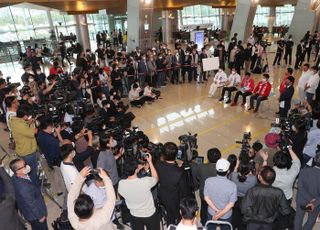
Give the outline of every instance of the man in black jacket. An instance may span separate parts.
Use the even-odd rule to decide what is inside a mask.
[[[295,80],[293,76],[289,76],[286,81],[286,87],[284,91],[280,96],[279,101],[279,110],[280,118],[286,118],[291,106],[291,100],[294,94],[294,89],[293,85]]]
[[[9,176],[6,172],[2,164],[1,159],[0,161],[0,218],[2,226],[6,226],[5,227],[6,230],[24,230],[25,228],[24,223],[23,225],[22,219],[18,214],[16,207],[16,204],[15,193],[13,185]]]
[[[250,189],[245,196],[242,201],[241,210],[244,215],[244,221],[247,222],[247,230],[253,230],[258,229],[271,230],[274,222],[276,219],[279,212],[283,215],[287,215],[290,214],[290,208],[283,192],[281,189],[273,187],[272,185],[275,180],[276,175],[275,170],[268,166],[264,166],[258,176],[260,184]]]
[[[157,162],[156,168],[158,173],[159,179],[159,197],[167,212],[167,225],[179,223],[180,219],[179,206],[181,199],[192,195],[191,188],[189,187],[187,177],[183,168],[181,168],[177,165],[175,161],[178,150],[177,145],[171,142],[167,142],[163,147],[163,153],[164,161]]]
[[[304,44],[304,40],[301,40],[299,45],[297,47],[296,53],[296,57],[295,68],[296,70],[299,69],[299,68],[303,62],[305,57],[305,51]]]

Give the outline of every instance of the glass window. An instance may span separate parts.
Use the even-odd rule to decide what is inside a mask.
[[[35,28],[40,27],[49,27],[49,18],[48,20],[47,12],[44,10],[40,10],[30,9],[30,16],[31,14],[32,23]]]
[[[4,8],[0,8],[0,33],[7,31],[15,31],[13,19],[11,15],[9,7],[2,7]]]
[[[179,27],[180,29],[182,25],[192,25],[197,24],[212,23],[214,27],[219,28],[221,28],[221,16],[220,9],[212,8],[211,6],[203,5],[196,5],[192,6],[186,7],[184,9],[178,12],[181,17],[181,21],[179,16],[178,24],[179,22]]]
[[[254,17],[253,25],[260,26],[268,26],[268,18],[270,14],[270,8],[268,7],[264,7],[258,6],[256,10],[255,19]]]
[[[285,5],[281,7],[276,7],[276,14],[275,25],[278,26],[290,26],[293,16],[295,8],[294,6],[290,5]]]

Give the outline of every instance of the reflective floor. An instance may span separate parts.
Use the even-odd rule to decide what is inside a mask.
[[[264,102],[261,109],[258,114],[254,114],[239,106],[233,107],[217,101],[222,91],[218,90],[214,98],[208,98],[208,93],[209,87],[212,81],[212,76],[208,82],[200,85],[195,83],[178,85],[169,85],[161,89],[162,98],[152,104],[148,104],[140,109],[131,107],[130,111],[134,113],[136,117],[132,124],[146,133],[152,142],[160,142],[164,143],[170,141],[178,143],[178,136],[191,132],[192,134],[197,133],[198,137],[199,154],[205,156],[206,152],[209,148],[216,147],[220,149],[225,157],[232,153],[237,154],[240,150],[240,145],[235,143],[236,140],[241,140],[244,132],[251,131],[253,141],[259,139],[263,140],[263,138],[270,128],[270,123],[274,122],[275,118],[275,113],[278,109],[277,97],[278,93],[278,88],[285,71],[285,66],[277,67],[273,68],[271,65],[270,72],[274,95],[269,100],[269,102]],[[64,191],[58,167],[56,170],[48,173],[52,183],[52,189],[53,193]],[[49,224],[60,214],[59,208],[48,199],[46,198],[49,212]],[[15,76],[12,81],[18,81],[22,72],[21,66],[15,65]],[[7,135],[1,127],[1,142],[6,147]],[[6,77],[9,70],[14,66],[6,66],[6,71],[3,65],[0,68]],[[294,75],[297,80],[302,73],[297,70]],[[256,83],[260,80],[260,75],[253,75]],[[57,200],[62,204],[63,199],[61,197]]]

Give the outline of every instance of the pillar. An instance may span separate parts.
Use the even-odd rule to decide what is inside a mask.
[[[276,19],[276,7],[270,7],[270,9],[268,21],[268,28],[271,35],[273,27],[275,25]]]
[[[88,27],[87,18],[85,14],[80,14],[82,15],[75,15],[76,27],[76,33],[78,42],[82,45],[83,49],[83,50],[90,49],[90,43],[89,32]]]
[[[140,0],[127,0],[127,7],[128,19],[127,23],[128,27],[128,36],[127,41],[128,51],[130,52],[134,50],[137,46],[139,46],[140,41],[139,37],[140,29]]]
[[[154,10],[152,16],[152,26],[150,27],[152,40],[153,41],[158,38],[156,34],[162,26],[163,29],[163,20],[162,10]],[[153,45],[153,42],[152,43]]]
[[[111,35],[111,33],[115,28],[115,22],[114,17],[115,16],[111,15],[112,16],[108,15],[108,22],[110,31],[107,31],[110,33]]]
[[[54,25],[50,10],[45,11],[47,12],[47,17],[49,22],[50,30],[50,39],[53,40],[57,40],[58,35],[59,35],[56,30],[56,27]]]
[[[178,13],[175,9],[175,11],[171,11],[165,10],[167,11],[162,11],[163,18],[162,23],[163,21],[162,29],[163,27],[163,42],[169,44],[173,44],[174,42],[173,36],[173,32],[177,31],[178,27]]]
[[[235,14],[233,21],[231,30],[230,37],[232,37],[234,33],[238,33],[238,40],[241,40],[245,41],[249,36],[252,30],[253,21],[255,16],[257,6],[253,1],[249,0],[237,0],[237,4]]]
[[[310,4],[312,0],[298,0],[297,3],[291,24],[289,30],[288,34],[292,34],[293,36],[294,41],[297,43],[302,39],[304,35],[308,29],[311,33],[314,29],[315,22],[316,16],[315,11],[310,10]]]

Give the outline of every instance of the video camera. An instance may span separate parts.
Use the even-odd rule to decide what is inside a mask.
[[[267,47],[272,45],[272,44],[270,41],[269,43],[267,38],[266,40],[262,40],[261,39],[260,44],[265,50],[266,48]]]
[[[251,139],[251,132],[245,132],[243,135],[242,141],[236,141],[237,144],[241,144],[241,148],[239,158],[241,161],[244,158],[248,158],[250,149],[251,147],[249,142]]]
[[[177,158],[178,159],[183,161],[184,163],[188,164],[192,161],[191,160],[198,156],[198,150],[197,152],[198,147],[197,142],[197,134],[192,135],[189,131],[188,134],[179,136],[178,138],[180,142]]]

